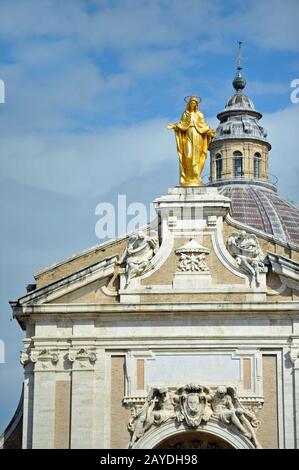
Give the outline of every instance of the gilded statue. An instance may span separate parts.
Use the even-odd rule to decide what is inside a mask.
[[[202,186],[201,174],[206,160],[208,148],[212,137],[216,137],[216,133],[207,125],[203,113],[199,111],[199,98],[196,96],[191,96],[188,102],[185,110],[179,122],[174,124],[170,124],[166,127],[175,131],[177,150],[179,156],[180,172],[180,186]]]

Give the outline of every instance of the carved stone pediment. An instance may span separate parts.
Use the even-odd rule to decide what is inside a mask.
[[[173,288],[199,288],[209,286],[211,283],[211,277],[206,260],[206,257],[211,251],[198,243],[194,238],[190,238],[190,240],[182,246],[178,248],[175,252],[179,257],[179,261],[177,269],[174,275],[173,284]]]
[[[176,254],[180,256],[178,268],[177,270],[180,272],[203,272],[207,273],[209,271],[208,267],[206,263],[206,256],[211,251],[201,245],[192,238],[188,242],[181,247],[176,250]]]

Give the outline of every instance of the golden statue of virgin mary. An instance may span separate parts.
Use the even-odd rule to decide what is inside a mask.
[[[197,96],[191,96],[188,102],[185,110],[179,122],[174,124],[170,124],[166,127],[175,131],[177,147],[177,151],[179,156],[180,168],[180,186],[202,186],[201,174],[206,160],[208,149],[211,139],[217,135],[206,123],[203,113],[198,110],[199,100]]]

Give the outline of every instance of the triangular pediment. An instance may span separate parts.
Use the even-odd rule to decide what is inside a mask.
[[[109,279],[113,276],[115,268],[115,263],[117,259],[117,256],[113,256],[80,270],[52,283],[35,290],[20,298],[18,300],[16,304],[20,306],[40,305],[55,302],[59,303],[62,298],[79,302],[81,297],[82,298],[86,297],[86,294],[94,289],[99,288],[107,284]]]
[[[198,243],[194,238],[190,238],[188,242],[176,249],[176,253],[203,253],[207,254],[211,251],[210,250]]]

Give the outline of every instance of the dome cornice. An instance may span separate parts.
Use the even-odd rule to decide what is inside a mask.
[[[256,118],[259,120],[262,118],[262,114],[259,112],[253,109],[245,108],[240,108],[236,109],[227,109],[217,114],[218,121],[222,121],[224,118],[232,116],[246,115],[246,114]]]
[[[249,137],[248,135],[244,134],[243,135],[237,136],[233,136],[233,137],[228,135],[226,136],[217,136],[217,138],[214,138],[212,142],[210,143],[209,150],[213,150],[217,145],[218,144],[223,144],[223,142],[245,142],[262,143],[262,144],[267,146],[268,150],[270,151],[272,147],[270,143],[265,139],[257,137]]]

